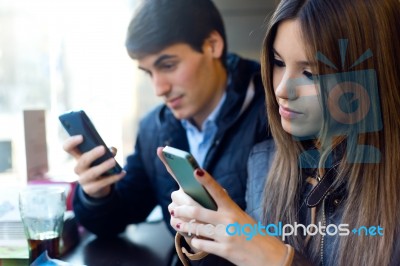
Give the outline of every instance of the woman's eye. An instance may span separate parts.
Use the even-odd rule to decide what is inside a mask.
[[[303,74],[305,76],[310,80],[314,80],[315,78],[315,74],[314,76],[311,72],[307,71],[304,71]]]
[[[276,59],[274,59],[273,62],[275,66],[280,67],[285,67],[285,65],[283,61]]]

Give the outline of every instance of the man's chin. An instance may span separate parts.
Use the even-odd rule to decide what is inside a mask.
[[[172,112],[175,118],[179,120],[189,120],[191,116],[185,113],[183,113],[180,109],[179,111],[171,109]]]

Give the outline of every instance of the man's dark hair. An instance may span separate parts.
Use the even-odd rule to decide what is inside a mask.
[[[179,43],[183,43],[187,44],[197,51],[202,52],[202,46],[206,38],[209,37],[212,31],[217,31],[221,36],[224,42],[224,48],[221,60],[224,66],[225,64],[227,47],[225,31],[223,21],[221,15],[211,0],[142,0],[141,4],[130,23],[128,30],[126,41],[126,47],[130,56],[134,59],[138,59],[144,56],[157,53],[169,46]]]

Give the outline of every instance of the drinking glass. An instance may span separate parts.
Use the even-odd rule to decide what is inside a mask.
[[[60,255],[60,238],[62,231],[64,220],[64,215],[66,208],[66,197],[64,188],[47,186],[46,187],[36,186],[28,187],[19,192],[19,205],[20,213],[23,224],[26,237],[28,241],[29,251],[29,264],[33,263],[45,250],[51,258],[58,258]]]

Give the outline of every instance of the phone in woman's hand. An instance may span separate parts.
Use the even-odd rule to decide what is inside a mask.
[[[199,168],[198,164],[194,158],[190,153],[168,146],[165,146],[162,151],[165,159],[168,165],[172,171],[183,191],[191,197],[197,202],[204,207],[213,210],[217,210],[217,206],[215,202],[208,192],[195,178],[193,173],[195,169]]]

